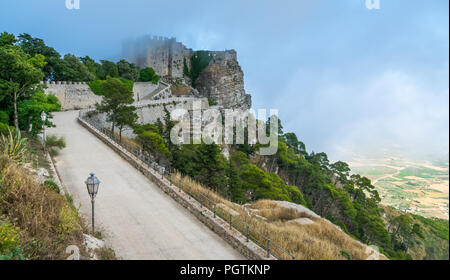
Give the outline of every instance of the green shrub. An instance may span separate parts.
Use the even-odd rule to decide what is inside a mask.
[[[217,102],[212,99],[211,97],[207,97],[208,102],[209,106],[213,106],[217,105]]]
[[[160,78],[155,72],[153,68],[149,67],[142,69],[139,72],[139,81],[144,82],[152,82],[153,84],[157,84]]]
[[[94,94],[102,96],[105,95],[105,92],[102,86],[103,84],[106,80],[96,80],[94,81],[88,82],[88,84],[90,88]],[[133,81],[122,78],[113,78],[127,85],[130,90],[133,91],[134,83]]]
[[[0,217],[0,260],[23,259],[21,255],[21,250],[19,247],[20,240],[20,236],[19,229],[9,222],[4,218]]]
[[[88,84],[93,93],[97,95],[103,96],[104,94],[104,92],[101,85],[104,83],[104,80],[96,80],[94,81],[88,82]]]
[[[9,122],[9,117],[8,113],[7,113],[4,111],[0,111],[0,123],[8,124]]]
[[[50,154],[53,156],[58,155],[60,150],[66,147],[65,137],[59,137],[59,138],[55,135],[48,135],[46,138],[46,146],[49,150]]]
[[[58,193],[60,193],[60,188],[54,181],[50,180],[46,180],[44,183],[44,185],[48,187],[50,189]]]
[[[212,56],[209,51],[196,51],[191,57],[191,69],[190,74],[192,81],[193,84],[203,70],[207,67],[212,59]]]

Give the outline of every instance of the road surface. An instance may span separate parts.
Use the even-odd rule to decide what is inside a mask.
[[[90,172],[94,172],[101,182],[95,202],[95,213],[96,225],[106,232],[106,242],[114,248],[118,256],[125,259],[244,259],[241,255],[222,239],[199,221],[185,209],[164,193],[143,175],[77,122],[78,111],[56,112],[52,123],[56,123],[56,128],[47,129],[47,135],[52,134],[65,137],[67,145],[56,158],[56,167],[65,187],[73,197],[75,205],[81,204],[81,214],[90,222],[91,205],[89,196],[84,182]]]

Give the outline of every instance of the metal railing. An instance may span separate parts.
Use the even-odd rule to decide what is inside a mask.
[[[184,192],[188,195],[188,199],[192,199],[198,202],[201,208],[207,209],[213,213],[214,218],[218,217],[228,224],[230,230],[234,229],[241,233],[246,239],[246,243],[251,241],[260,247],[266,252],[268,259],[271,255],[277,259],[291,260],[295,259],[295,256],[274,242],[269,238],[259,232],[249,224],[243,221],[238,216],[234,216],[217,202],[206,196],[188,184],[173,176],[177,172],[174,169],[170,171],[166,168],[160,165],[151,159],[150,155],[144,153],[141,149],[137,149],[125,142],[121,142],[118,136],[111,132],[111,130],[104,127],[99,123],[84,117],[84,115],[87,111],[84,110],[79,112],[79,118],[81,119],[106,136],[116,144],[142,162],[142,165],[152,169],[160,175],[162,179],[166,179],[169,183],[177,188],[179,192]]]

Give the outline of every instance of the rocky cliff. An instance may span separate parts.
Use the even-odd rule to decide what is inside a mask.
[[[212,53],[213,57],[210,63],[200,74],[195,83],[195,87],[202,96],[210,97],[216,104],[225,108],[239,108],[245,110],[251,108],[251,96],[245,92],[244,85],[244,75],[236,57],[236,52],[234,50],[223,53]]]

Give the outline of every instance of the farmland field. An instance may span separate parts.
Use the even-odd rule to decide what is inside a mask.
[[[353,173],[357,173],[367,177],[372,180],[372,184],[376,187],[382,199],[382,204],[392,206],[400,210],[428,217],[436,217],[448,220],[449,204],[449,165],[448,160],[424,161],[411,161],[395,157],[386,157],[379,159],[360,159],[349,162],[351,168]]]

